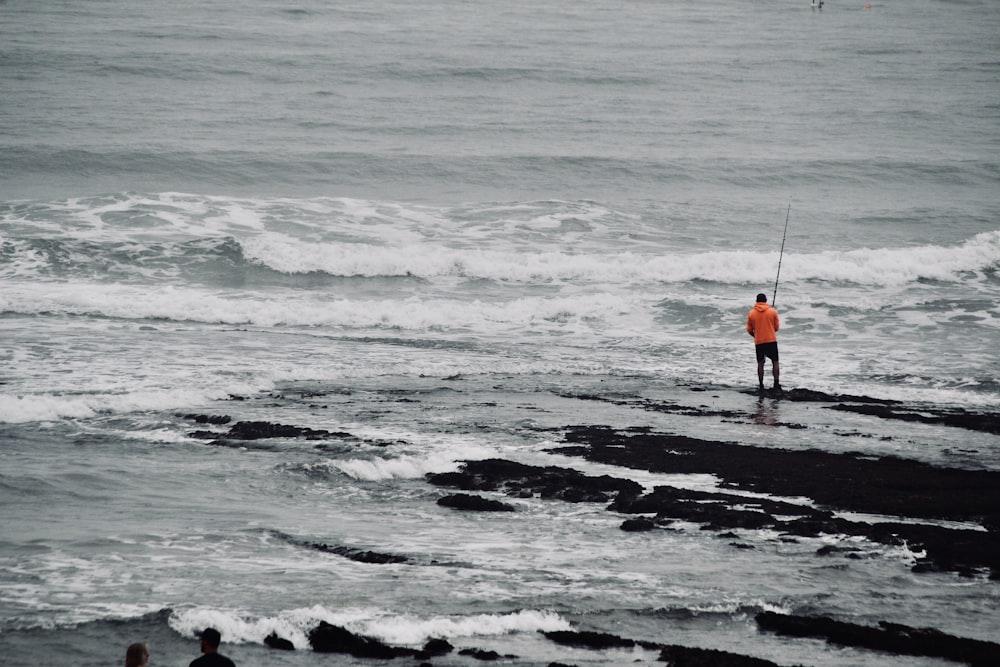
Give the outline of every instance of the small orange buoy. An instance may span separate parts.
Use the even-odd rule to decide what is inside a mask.
[[[868,2],[865,6],[866,9],[870,10],[871,8],[871,4],[869,3]]]

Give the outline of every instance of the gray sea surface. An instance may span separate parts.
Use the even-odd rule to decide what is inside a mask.
[[[760,611],[823,615],[870,626],[884,620],[992,641],[1000,624],[997,581],[910,571],[919,552],[834,535],[791,543],[766,532],[742,531],[742,550],[695,525],[631,535],[603,504],[505,498],[519,511],[502,515],[460,513],[435,504],[444,491],[424,479],[475,459],[502,458],[709,491],[722,481],[709,475],[669,476],[599,465],[550,453],[569,424],[639,427],[737,444],[898,456],[955,468],[1000,470],[1000,440],[992,434],[870,417],[748,395],[758,378],[744,319],[759,291],[780,311],[782,385],[902,401],[916,407],[995,411],[1000,404],[1000,5],[989,1],[825,2],[821,11],[807,1],[583,1],[163,2],[7,0],[0,5],[0,661],[7,665],[119,663],[129,642],[149,641],[155,665],[185,665],[198,654],[195,631],[214,624],[239,665],[358,664],[309,650],[307,632],[322,620],[405,647],[446,636],[457,648],[495,649],[515,665],[653,663],[655,651],[573,649],[555,645],[538,631],[576,629],[747,654],[789,665],[896,665],[899,657],[759,633],[752,617]],[[229,427],[194,422],[197,413],[327,430],[321,439],[280,438],[221,448],[192,433]],[[304,545],[312,543],[405,555],[404,564],[364,564]],[[744,416],[736,419],[643,410],[642,400]],[[821,558],[816,551],[828,545],[854,548],[859,558]],[[294,642],[294,654],[264,647],[272,631]],[[456,654],[434,664],[473,664]]]

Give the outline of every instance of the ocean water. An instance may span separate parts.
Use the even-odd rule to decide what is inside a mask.
[[[756,292],[765,291],[780,310],[782,385],[927,404],[996,409],[1000,400],[1000,5],[986,0],[830,1],[818,12],[807,1],[437,2],[33,2],[0,2],[0,660],[6,665],[119,663],[129,642],[149,641],[154,665],[185,665],[198,654],[194,631],[213,624],[239,665],[347,665],[358,661],[310,652],[306,635],[321,619],[399,645],[418,646],[431,637],[519,656],[506,665],[653,663],[653,652],[568,649],[544,640],[538,630],[580,629],[755,655],[786,665],[895,665],[898,657],[758,634],[752,616],[761,609],[828,615],[870,625],[881,619],[995,641],[1000,623],[998,582],[910,571],[914,552],[859,542],[866,559],[817,559],[816,548],[840,538],[786,543],[764,533],[740,536],[758,548],[741,551],[697,528],[630,535],[604,506],[518,498],[514,515],[465,514],[439,507],[425,474],[457,469],[462,460],[496,457],[692,488],[716,488],[712,476],[674,477],[608,467],[547,453],[567,424],[634,426],[746,444],[897,455],[960,468],[1000,469],[998,436],[848,415],[745,395],[757,383],[752,344],[742,327]],[[228,427],[196,424],[192,413],[289,424],[339,433],[320,440],[281,438],[217,448],[190,433]],[[747,411],[747,421],[682,416],[578,398],[630,396]],[[312,542],[407,556],[403,564],[365,564],[304,546]],[[293,641],[295,653],[271,651],[262,642],[272,631]],[[455,655],[436,664],[470,664]]]

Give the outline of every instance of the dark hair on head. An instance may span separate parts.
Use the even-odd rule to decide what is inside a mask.
[[[756,299],[757,302],[766,302],[767,298],[765,293],[758,293]]]
[[[200,639],[206,642],[211,646],[217,649],[221,641],[221,636],[218,630],[211,628],[207,628],[200,633]]]
[[[149,654],[147,646],[143,643],[133,643],[127,647],[125,659],[125,667],[141,667],[146,665]]]

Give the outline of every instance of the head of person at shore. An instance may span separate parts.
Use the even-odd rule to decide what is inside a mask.
[[[218,630],[210,627],[202,631],[199,636],[200,638],[203,652],[213,652],[217,650],[221,642],[221,635]]]
[[[756,297],[756,301],[759,302],[767,302],[767,298],[766,294],[762,293],[758,293]]]
[[[143,643],[132,643],[127,649],[125,659],[125,667],[144,667],[148,664],[149,656],[149,652],[147,646]]]

